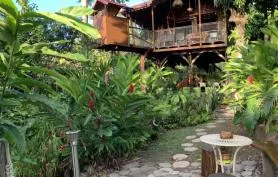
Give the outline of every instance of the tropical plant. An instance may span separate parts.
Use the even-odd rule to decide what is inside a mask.
[[[237,112],[235,116],[235,123],[242,123],[251,134],[259,123],[265,123],[268,131],[270,126],[275,125],[277,126],[277,102],[278,96],[277,71],[278,61],[277,54],[278,38],[277,27],[273,26],[269,26],[264,32],[271,37],[271,41],[257,41],[241,49],[242,58],[233,58],[228,61],[225,67],[226,76],[225,77],[230,83],[224,88],[223,92],[235,96],[236,100],[230,103],[237,108]]]
[[[19,10],[12,0],[5,0],[0,2],[0,40],[2,43],[3,47],[0,52],[0,79],[1,83],[0,88],[1,93],[0,96],[1,115],[2,119],[1,124],[1,136],[9,132],[14,134],[14,137],[18,137],[19,133],[11,123],[4,123],[8,120],[3,121],[6,109],[10,106],[18,106],[22,100],[30,100],[33,102],[44,102],[50,107],[54,108],[56,107],[46,103],[48,98],[42,95],[36,95],[32,93],[32,88],[35,86],[39,88],[42,88],[40,92],[46,91],[46,92],[54,94],[53,89],[45,83],[38,80],[30,73],[32,69],[32,63],[28,63],[28,56],[37,54],[42,55],[56,56],[57,57],[76,61],[87,61],[86,57],[80,54],[74,53],[61,53],[53,50],[48,46],[66,42],[67,41],[60,41],[49,43],[25,43],[20,41],[19,38],[20,34],[31,30],[36,27],[41,23],[40,19],[52,20],[69,26],[79,31],[92,38],[95,38],[99,36],[98,31],[87,24],[85,24],[76,18],[85,14],[91,14],[92,10],[86,8],[74,7],[66,8],[57,13],[37,12],[28,9],[28,4],[24,1],[19,1],[19,5],[21,6],[21,10]],[[48,70],[46,69],[40,69],[41,73],[43,73]]]

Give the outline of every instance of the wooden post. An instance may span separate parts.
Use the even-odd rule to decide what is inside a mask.
[[[141,74],[143,74],[145,70],[145,60],[146,54],[142,55],[140,57],[140,68]],[[146,93],[146,87],[144,83],[142,81],[141,86],[141,88],[144,93]]]
[[[146,56],[145,55],[141,55],[140,58],[140,70],[142,74],[145,70],[145,58]]]
[[[5,145],[4,143],[0,141],[0,176],[2,177],[6,177],[6,170],[5,168],[7,163],[6,158],[6,154]]]
[[[88,7],[88,0],[81,0],[81,5],[84,7]],[[82,16],[82,20],[84,23],[88,23],[88,16]]]
[[[201,30],[202,26],[202,22],[201,18],[202,14],[201,9],[201,0],[198,0],[198,7],[199,11],[198,9],[199,13],[199,30],[200,42],[200,46],[202,46],[202,28]]]
[[[151,15],[152,17],[152,28],[153,42],[153,49],[155,46],[155,36],[154,23],[154,7],[152,7]]]
[[[225,43],[227,46],[228,36],[227,33],[228,35],[227,30],[228,32],[227,25],[227,13],[225,10],[224,15],[224,21],[225,35]],[[222,35],[223,35],[223,34],[222,33]]]

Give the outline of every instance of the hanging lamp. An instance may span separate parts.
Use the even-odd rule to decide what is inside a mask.
[[[175,8],[180,8],[184,5],[183,4],[182,0],[174,0],[173,4],[171,5]]]
[[[189,1],[189,8],[188,6],[187,10],[189,13],[193,11],[193,9],[190,4],[190,0]]]

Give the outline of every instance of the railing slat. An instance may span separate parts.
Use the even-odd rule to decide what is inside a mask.
[[[132,31],[130,37],[130,45],[142,47],[149,47],[162,48],[173,47],[186,46],[199,45],[201,40],[202,44],[208,45],[218,43],[226,43],[226,36],[227,36],[224,22],[218,21],[217,22],[203,23],[202,26],[202,34],[200,38],[199,32],[193,33],[193,25],[180,27],[164,29],[155,30],[154,35],[153,35],[151,30],[143,29],[139,27],[130,27],[130,31]],[[153,45],[153,41],[156,42]],[[156,39],[154,41],[153,37]]]

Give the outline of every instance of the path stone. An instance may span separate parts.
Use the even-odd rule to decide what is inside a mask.
[[[182,144],[181,145],[181,146],[188,147],[195,145],[192,143],[184,143]]]
[[[193,139],[197,137],[194,135],[190,136],[187,136],[184,138],[188,140]]]
[[[243,165],[239,164],[236,164],[235,169],[236,172],[241,172],[243,169]]]
[[[179,162],[174,162],[173,164],[173,168],[176,169],[185,168],[189,166],[191,164],[187,161],[177,161]]]
[[[200,136],[207,135],[207,132],[198,132],[197,135]]]
[[[168,176],[171,171],[172,173],[173,169],[171,168],[160,168],[160,169],[153,171],[153,175],[157,177]]]
[[[192,142],[196,143],[200,142],[200,138],[195,138],[197,139],[192,140]]]
[[[183,173],[182,172],[181,177],[191,177],[193,174],[189,172],[190,173]]]
[[[246,176],[251,176],[252,175],[252,171],[244,171],[240,173],[241,175],[245,177]]]
[[[140,168],[141,170],[139,171],[146,172],[150,172],[157,169],[158,168],[152,167],[154,166],[145,165]]]
[[[186,159],[188,156],[184,154],[176,154],[173,156],[173,160],[177,161],[181,161]]]
[[[207,128],[216,128],[216,126],[214,125],[208,125]]]
[[[120,177],[120,175],[116,173],[112,173],[108,176],[111,177]]]
[[[193,152],[199,149],[195,147],[187,147],[183,149],[185,150],[183,151],[189,152]]]
[[[129,174],[131,172],[128,170],[121,170],[119,173],[119,175],[124,176]]]
[[[194,170],[189,171],[192,173],[201,174],[201,169],[196,169]]]
[[[169,163],[159,163],[159,166],[162,168],[170,168],[172,165]]]
[[[137,162],[134,162],[127,164],[122,167],[124,169],[129,169],[134,167],[138,167],[139,165],[139,163]]]
[[[207,123],[207,125],[216,125],[216,123]]]
[[[218,120],[214,122],[218,123],[223,123],[227,121],[224,120]]]
[[[197,168],[201,167],[201,163],[199,162],[193,162],[192,161],[191,166]]]
[[[179,175],[180,172],[178,171],[170,171],[169,174],[172,175]]]
[[[246,161],[242,161],[241,165],[242,164],[243,165],[247,165],[252,166],[257,164],[257,162],[256,161],[252,161],[248,160]]]
[[[200,132],[205,131],[205,129],[195,129],[196,132]]]
[[[254,166],[250,166],[248,165],[244,167],[244,170],[247,171],[251,171],[255,170],[256,167]]]

